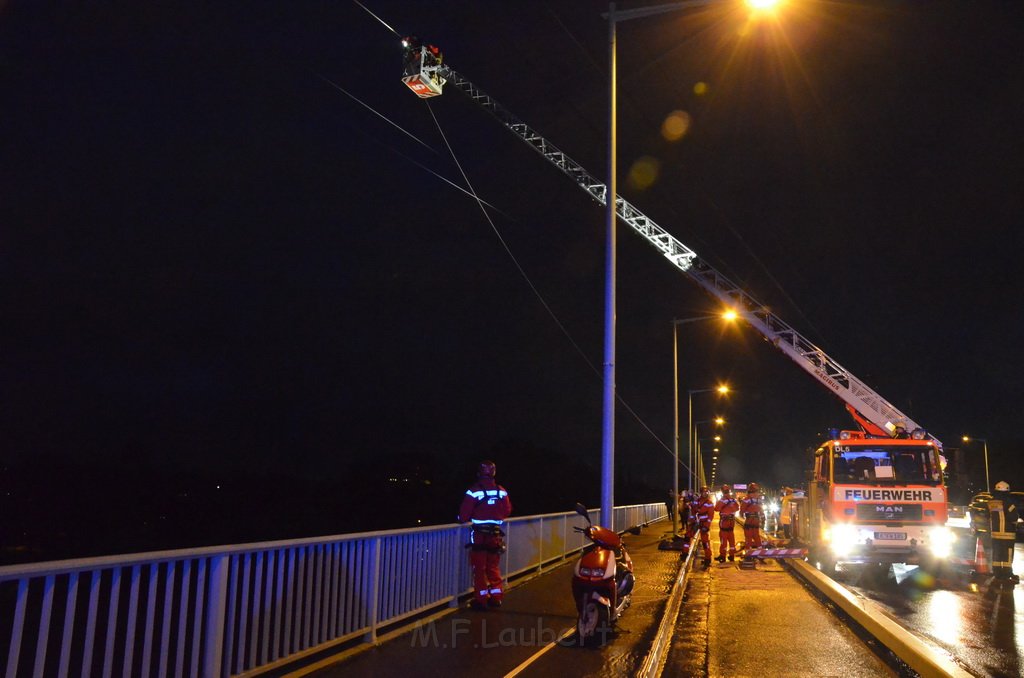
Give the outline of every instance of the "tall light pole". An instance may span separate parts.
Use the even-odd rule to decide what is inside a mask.
[[[724,0],[681,0],[681,1],[617,12],[615,1],[609,2],[608,19],[609,52],[608,161],[605,197],[606,217],[606,259],[603,372],[601,519],[603,524],[614,530],[613,514],[614,498],[615,369],[616,349],[615,345],[617,252],[616,244],[617,204],[617,74],[616,27],[618,22],[722,2]],[[747,0],[747,5],[756,10],[773,5],[777,0]]]
[[[987,492],[991,493],[989,473],[988,453],[987,446],[987,439],[983,438],[971,438],[970,436],[964,435],[962,438],[963,442],[968,443],[973,440],[983,442],[983,449],[985,469],[986,487]]]
[[[689,419],[688,424],[689,446],[689,459],[688,490],[692,492],[693,490],[695,450],[695,431],[693,419],[693,395],[703,393],[716,392],[722,395],[729,393],[729,387],[725,385],[721,385],[717,387],[709,389],[696,389],[688,390],[688,409]]]
[[[721,436],[716,435],[711,438],[701,438],[697,437],[696,444],[697,453],[695,462],[696,468],[696,475],[699,480],[697,484],[702,486],[707,483],[706,468],[703,459],[703,454],[701,448],[701,443],[705,441],[712,441],[717,444],[722,440]]]
[[[685,319],[676,319],[672,320],[673,328],[673,402],[674,446],[673,481],[673,496],[676,503],[676,510],[678,507],[679,480],[678,476],[679,462],[679,379],[678,356],[678,326],[700,321],[721,318],[730,321],[736,319],[736,313],[730,309],[719,315],[709,315]],[[678,511],[673,510],[673,535],[678,534]]]

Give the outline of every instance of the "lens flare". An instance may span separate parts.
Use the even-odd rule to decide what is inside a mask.
[[[663,122],[661,129],[661,133],[664,139],[671,142],[679,141],[688,131],[691,123],[691,116],[685,111],[677,110],[670,113]]]

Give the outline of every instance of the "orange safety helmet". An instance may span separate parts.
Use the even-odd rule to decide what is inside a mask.
[[[489,460],[484,460],[479,463],[478,470],[478,477],[487,477],[494,478],[496,475],[496,466],[494,462]]]

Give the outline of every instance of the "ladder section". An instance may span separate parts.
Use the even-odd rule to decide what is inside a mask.
[[[676,267],[725,306],[733,309],[768,341],[818,381],[874,424],[893,434],[896,422],[904,425],[908,432],[921,427],[799,333],[772,313],[767,308],[714,268],[621,196],[616,196],[616,212],[618,217],[657,249]],[[606,204],[607,186],[463,76],[446,65],[437,70],[447,80],[447,84],[461,91],[497,118],[500,122],[573,180],[596,201],[602,205]]]

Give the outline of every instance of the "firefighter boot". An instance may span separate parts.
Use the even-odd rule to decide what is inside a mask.
[[[715,559],[717,563],[722,563],[726,562],[726,558],[725,557],[720,555]]]
[[[708,570],[710,567],[710,561],[708,560],[703,560],[702,563],[702,570]]]

